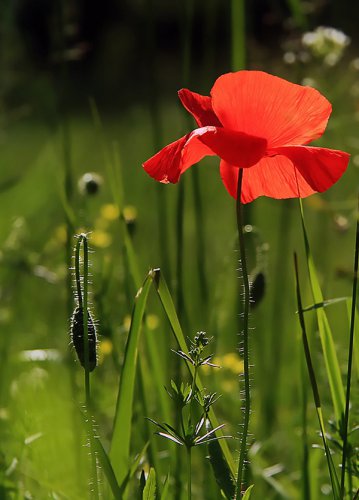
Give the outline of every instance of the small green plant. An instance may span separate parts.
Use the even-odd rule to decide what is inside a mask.
[[[220,398],[214,393],[205,394],[203,391],[198,390],[196,383],[197,374],[200,367],[205,365],[216,367],[211,361],[213,355],[203,356],[203,352],[208,345],[210,341],[205,332],[200,331],[196,334],[193,341],[190,339],[190,348],[188,354],[181,350],[173,351],[179,356],[195,367],[191,383],[183,382],[179,384],[171,379],[171,389],[166,389],[168,394],[174,402],[176,407],[176,411],[180,416],[179,421],[180,425],[178,430],[168,423],[160,423],[152,419],[148,419],[160,429],[156,434],[177,444],[186,448],[187,456],[187,484],[188,498],[191,499],[191,456],[192,448],[200,445],[212,443],[224,438],[229,438],[232,436],[216,436],[216,432],[224,427],[224,423],[212,429],[208,416],[211,406]],[[195,406],[200,408],[200,415],[195,410]],[[234,485],[232,489],[234,493]]]

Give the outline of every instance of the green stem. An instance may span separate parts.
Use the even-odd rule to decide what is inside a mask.
[[[243,316],[243,328],[242,332],[243,346],[244,378],[244,413],[243,430],[241,438],[236,489],[236,499],[240,499],[244,481],[243,476],[244,476],[245,460],[247,449],[247,440],[250,415],[250,384],[249,361],[249,319],[250,293],[246,259],[245,246],[243,230],[243,221],[241,197],[241,193],[243,173],[243,169],[239,169],[237,192],[236,212],[240,254],[244,291]]]
[[[187,449],[187,484],[188,496],[188,500],[191,500],[191,446],[188,446]]]
[[[342,457],[341,480],[340,494],[342,499],[344,499],[345,489],[345,470],[347,457],[348,437],[349,414],[350,410],[351,373],[352,371],[353,349],[354,345],[354,332],[356,309],[356,299],[357,293],[358,271],[359,249],[359,219],[357,218],[355,247],[354,268],[354,272],[352,294],[352,301],[351,316],[350,329],[349,350],[348,359],[347,376],[346,401],[343,428],[343,446]],[[359,197],[358,199],[358,216],[359,214]]]
[[[308,433],[308,427],[307,404],[307,380],[304,367],[304,361],[302,357],[300,359],[301,385],[302,399],[302,444],[303,448],[302,465],[302,475],[303,479],[302,484],[303,500],[311,500],[310,482],[309,477],[310,477],[309,458]]]
[[[95,439],[92,424],[91,404],[90,385],[89,354],[88,323],[88,277],[89,271],[88,248],[88,242],[86,234],[82,233],[78,238],[75,254],[75,276],[77,293],[78,307],[82,310],[83,322],[84,344],[84,355],[85,367],[84,371],[86,412],[89,439],[90,443],[90,448],[92,475],[92,486],[91,497],[95,500],[99,499],[97,468],[97,463],[94,439]],[[80,261],[80,255],[81,243],[83,247],[83,282],[81,288]]]
[[[231,30],[232,58],[232,70],[237,71],[245,68],[246,60],[246,46],[245,23],[245,0],[231,0]]]

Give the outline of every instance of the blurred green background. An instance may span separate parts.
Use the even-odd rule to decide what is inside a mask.
[[[106,443],[110,439],[119,375],[135,288],[130,278],[113,194],[114,182],[108,172],[109,157],[122,176],[126,215],[143,278],[151,267],[161,267],[175,298],[182,293],[184,302],[180,312],[186,336],[204,329],[213,338],[212,349],[224,366],[226,354],[236,352],[239,328],[238,263],[234,202],[220,183],[217,159],[205,159],[197,169],[196,179],[190,170],[183,178],[184,211],[180,215],[184,233],[183,248],[178,240],[178,186],[159,186],[140,168],[143,161],[193,127],[175,94],[183,86],[207,95],[217,75],[236,69],[258,69],[317,88],[333,103],[333,113],[326,132],[318,144],[351,152],[352,159],[348,170],[336,185],[326,193],[303,201],[309,235],[325,298],[350,296],[358,182],[359,59],[357,27],[359,4],[354,1],[277,1],[225,2],[218,1],[168,2],[158,0],[96,1],[2,0],[0,7],[0,389],[0,498],[85,498],[86,473],[77,468],[85,454],[76,425],[76,400],[82,397],[82,374],[69,345],[69,319],[73,301],[68,288],[69,259],[66,253],[66,211],[71,210],[75,232],[91,230],[92,302],[101,337],[100,364],[92,379],[99,433]],[[312,302],[306,277],[298,202],[259,198],[246,209],[250,269],[265,276],[264,297],[252,313],[253,405],[251,430],[257,442],[252,459],[258,484],[256,498],[300,498],[301,416],[299,409],[301,347],[298,334],[291,253],[296,249],[300,257],[306,306]],[[235,435],[240,416],[236,378],[240,361],[237,354],[219,374],[208,375],[208,387],[224,395],[216,406],[219,417]],[[159,337],[159,349],[167,366],[169,384],[174,347],[169,328],[156,301],[151,299],[148,318],[150,333]],[[341,365],[345,371],[348,335],[348,323],[345,302],[328,307]],[[313,332],[314,357],[325,402],[330,401],[314,317],[307,315]],[[146,441],[142,406],[136,402],[133,453],[138,452]],[[317,498],[326,497],[325,466],[320,453],[313,452],[313,462],[318,462]],[[209,498],[203,470],[198,467],[194,498]],[[320,33],[310,44],[302,36],[320,26],[330,26],[344,33]],[[149,416],[160,420],[157,392],[163,388],[154,387]],[[96,194],[89,194],[84,174],[91,173]],[[314,412],[310,440],[319,442]],[[44,361],[34,359],[36,349],[47,349]],[[197,222],[199,199],[203,216],[200,237]],[[272,476],[279,485],[274,485],[264,471],[277,464]],[[328,402],[324,419],[332,418],[332,410]],[[183,265],[182,277],[178,275],[178,261]],[[96,121],[96,108],[101,118],[102,128]]]

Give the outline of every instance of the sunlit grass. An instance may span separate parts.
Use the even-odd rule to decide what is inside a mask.
[[[102,469],[99,486],[105,498],[135,498],[142,484],[147,493],[154,483],[164,498],[173,498],[174,477],[183,477],[183,470],[174,470],[174,447],[155,436],[145,417],[168,422],[175,421],[174,410],[163,386],[169,387],[176,355],[170,349],[186,349],[185,341],[202,329],[212,338],[213,362],[222,367],[200,374],[203,385],[220,395],[211,424],[225,423],[225,435],[238,435],[239,400],[238,377],[244,366],[238,354],[238,259],[234,204],[221,185],[216,159],[205,159],[197,171],[202,220],[198,215],[198,190],[187,178],[182,216],[183,248],[178,255],[177,186],[166,186],[165,201],[154,182],[144,175],[141,165],[154,151],[183,134],[184,119],[176,105],[156,94],[155,110],[139,100],[109,113],[97,106],[102,125],[96,122],[93,103],[70,115],[72,200],[64,198],[63,131],[35,110],[7,123],[1,136],[0,205],[0,327],[0,441],[0,497],[21,498],[87,498],[91,489],[86,431],[79,402],[84,401],[83,371],[70,345],[66,281],[69,270],[65,257],[66,219],[70,212],[75,233],[88,231],[91,263],[90,298],[99,326],[99,364],[91,378],[92,404],[100,446],[97,450]],[[249,484],[255,484],[250,499],[303,498],[311,491],[311,500],[331,498],[327,465],[323,451],[311,447],[322,445],[318,423],[306,378],[299,332],[291,251],[297,250],[301,264],[301,294],[304,308],[313,304],[308,277],[304,272],[305,250],[296,203],[259,199],[251,207],[251,219],[265,248],[265,294],[251,314],[252,402]],[[357,170],[353,163],[340,181],[327,193],[303,201],[308,236],[318,281],[325,299],[351,296],[353,248],[356,219]],[[326,139],[319,144],[359,154],[359,144],[356,138],[357,118],[353,113],[355,95],[347,92],[355,86],[356,71],[345,59],[339,68],[323,68],[316,62],[299,71],[272,59],[277,73],[311,78],[333,103],[334,110]],[[327,421],[339,418],[344,396],[329,390],[328,371],[333,363],[325,364],[315,320],[317,311],[305,312],[310,348],[320,391],[325,429],[331,429]],[[326,307],[338,364],[335,382],[345,390],[349,329],[345,302]],[[192,455],[192,498],[218,499],[219,493],[206,453],[198,447]],[[187,321],[177,317],[169,290],[176,290],[175,269],[180,258],[183,273],[181,290]],[[96,172],[103,180],[97,194],[91,196],[78,189],[78,182],[86,172]],[[225,458],[233,473],[236,469],[238,442],[230,440],[223,442]],[[358,394],[358,371],[353,370],[351,429],[357,422]],[[247,233],[249,272],[257,268],[256,241]],[[205,281],[199,272],[198,226],[205,220],[199,247],[205,260]],[[238,35],[233,66],[245,59]],[[338,476],[341,453],[329,439]],[[303,20],[298,1],[290,3],[299,25]],[[51,83],[44,80],[48,102],[54,99]],[[169,269],[168,274],[147,274],[157,267]],[[308,453],[309,466],[303,467],[303,447]],[[161,225],[166,223],[166,231],[160,235]],[[357,479],[352,478],[352,487],[358,487]],[[353,348],[358,353],[358,337]],[[161,122],[172,125],[161,129]]]

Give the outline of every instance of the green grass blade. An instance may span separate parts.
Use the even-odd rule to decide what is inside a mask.
[[[347,301],[348,299],[348,297],[338,297],[340,298],[329,299],[324,301],[320,303],[316,303],[306,307],[301,311],[306,312],[313,310],[330,306],[330,305],[335,304],[341,302]]]
[[[229,469],[228,464],[224,457],[223,452],[221,448],[218,440],[213,440],[208,443],[208,455],[212,468],[216,481],[219,487],[222,491],[227,499],[231,499],[234,498],[235,490],[235,483],[233,480],[232,475]]]
[[[343,441],[341,480],[341,497],[344,498],[345,483],[346,469],[347,455],[349,451],[347,447],[348,443],[348,428],[349,424],[350,402],[353,358],[354,352],[354,336],[355,330],[356,308],[359,259],[359,224],[358,213],[357,215],[356,234],[354,258],[353,278],[352,297],[352,304],[350,318],[349,346],[348,353],[347,377],[346,392],[345,414],[343,421],[342,437]]]
[[[145,500],[155,500],[156,498],[156,491],[157,487],[156,480],[156,476],[155,469],[151,467],[143,492],[142,499]]]
[[[169,476],[167,476],[163,485],[163,487],[161,495],[161,500],[168,500],[170,499],[169,492],[169,486],[170,482],[169,480]]]
[[[309,466],[310,452],[310,448],[308,440],[308,428],[307,405],[308,407],[307,398],[307,379],[305,375],[305,366],[304,361],[302,355],[300,358],[300,370],[301,390],[302,396],[301,400],[302,406],[302,447],[303,451],[302,462],[302,495],[303,500],[311,500],[310,484],[311,470]]]
[[[171,326],[172,330],[180,348],[183,352],[187,353],[188,351],[185,339],[175,308],[172,298],[166,283],[159,269],[153,271],[151,276],[153,280],[160,300]],[[219,442],[228,465],[233,477],[235,477],[235,464],[227,443],[223,438]],[[218,426],[218,421],[212,408],[210,408],[209,417],[212,425],[214,428]],[[198,375],[197,376],[197,386],[200,391],[203,390],[203,386]],[[194,367],[189,363],[186,364],[192,376],[194,375]],[[221,431],[218,431],[218,436],[223,435]]]
[[[310,352],[302,306],[300,286],[299,281],[299,273],[298,268],[297,255],[294,253],[294,261],[296,285],[296,289],[298,312],[302,334],[302,338],[306,362],[314,400],[324,447],[332,487],[332,491],[334,500],[340,500],[340,488],[338,479],[332,458],[330,450],[327,444],[325,428],[322,413],[319,391]]]
[[[126,476],[124,480],[121,484],[120,491],[121,489],[121,499],[123,499],[126,491],[126,489],[130,481],[138,469],[141,462],[142,463],[143,462],[145,455],[150,443],[148,442],[147,442],[141,451],[136,457],[128,471]]]
[[[120,380],[112,438],[111,442],[110,457],[113,469],[115,470],[118,483],[121,484],[125,477],[129,468],[131,427],[135,381],[138,347],[143,318],[148,295],[152,282],[149,274],[146,278],[142,287],[137,294],[136,301],[133,311],[131,325],[125,351],[124,361]]]
[[[109,458],[105,450],[102,445],[101,441],[97,438],[94,439],[95,448],[99,462],[106,478],[110,487],[115,500],[122,500],[122,492],[119,486],[113,469]]]
[[[354,338],[354,343],[353,347],[354,353],[354,362],[356,369],[357,378],[359,381],[359,335],[355,335]],[[352,304],[352,299],[348,299],[347,302],[347,308],[348,320],[350,321],[351,316]],[[355,322],[358,326],[359,322],[359,315],[358,308],[356,308],[355,313]]]
[[[345,395],[339,365],[332,334],[326,314],[323,308],[318,308],[316,311],[320,337],[325,363],[326,371],[329,383],[334,409],[336,419],[338,423],[340,422],[345,410]],[[304,239],[306,256],[310,283],[313,295],[314,303],[323,303],[323,297],[318,278],[310,247],[304,220],[303,207],[300,201],[301,219]]]
[[[244,494],[243,499],[244,500],[248,500],[250,499],[252,490],[254,485],[252,485],[248,487]]]

